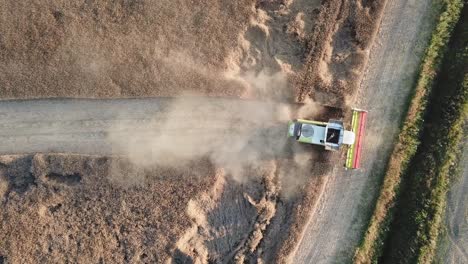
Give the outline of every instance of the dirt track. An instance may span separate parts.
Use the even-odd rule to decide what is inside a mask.
[[[345,263],[350,261],[365,226],[379,183],[387,159],[397,135],[402,113],[409,94],[414,76],[417,71],[425,42],[428,38],[430,32],[429,27],[431,20],[429,13],[430,2],[409,0],[388,1],[376,42],[372,48],[366,75],[362,83],[355,105],[370,110],[367,126],[367,133],[363,150],[364,158],[361,171],[347,172],[337,168],[329,177],[325,191],[318,203],[295,254],[293,263]]]
[[[2,143],[0,147],[0,154],[19,154],[41,152],[60,152],[88,154],[117,154],[109,137],[110,132],[115,136],[129,141],[136,133],[140,135],[157,136],[156,127],[163,123],[167,123],[164,114],[169,111],[176,99],[166,98],[149,98],[147,99],[125,99],[103,100],[69,99],[36,100],[14,101],[1,101],[0,106],[0,138]],[[193,134],[197,135],[221,133],[219,137],[225,139],[230,135],[225,122],[236,121],[239,129],[247,129],[249,125],[261,123],[262,120],[247,120],[245,111],[263,109],[264,118],[263,122],[268,122],[267,115],[274,115],[275,106],[271,103],[252,101],[224,99],[196,98],[196,104],[201,106],[192,109],[186,113],[176,112],[171,118],[187,119],[177,127],[169,127],[165,129],[185,129],[187,134]],[[195,118],[198,123],[203,119],[203,127],[188,127]]]
[[[161,111],[165,101],[161,99],[149,100],[98,100],[58,100],[16,101],[1,101],[0,106],[0,116],[2,120],[0,127],[0,135],[2,143],[0,149],[1,154],[18,154],[40,152],[68,152],[98,154],[111,154],[110,145],[105,142],[105,132],[119,119],[129,119],[136,123],[143,122]],[[125,113],[121,110],[130,108],[133,110]]]
[[[448,263],[466,263],[468,260],[468,252],[467,248],[468,242],[468,192],[467,194],[468,186],[468,140],[465,140],[464,152],[460,164],[462,170],[462,174],[460,180],[451,189],[448,196],[446,217],[446,221],[449,241],[449,249],[443,256],[447,264]]]

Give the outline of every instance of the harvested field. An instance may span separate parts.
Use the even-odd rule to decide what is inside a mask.
[[[321,3],[301,0],[280,4],[284,1],[263,1],[245,0],[239,1],[207,0],[194,3],[190,1],[88,1],[75,1],[69,4],[58,1],[25,3],[9,0],[1,0],[2,9],[0,19],[0,98],[77,97],[100,97],[176,96],[187,92],[214,96],[251,96],[252,81],[261,86],[261,90],[269,87],[268,77],[278,72],[284,74],[276,78],[288,78],[301,68],[304,55],[304,40],[312,28],[314,10]],[[276,91],[284,96],[284,91]]]
[[[301,101],[310,96],[315,100],[324,104],[341,107],[352,102],[360,84],[369,54],[371,45],[375,37],[386,2],[385,0],[361,1],[349,1],[334,0],[326,2],[321,6],[313,33],[308,37],[306,65],[301,77],[298,88],[297,100]]]
[[[356,93],[385,1],[358,1],[256,0],[152,1],[78,1],[71,3],[57,1],[24,3],[11,0],[0,0],[0,99],[67,97],[112,99],[97,106],[83,100],[81,107],[62,99],[53,102],[31,101],[31,107],[19,107],[18,113],[1,116],[17,124],[5,123],[0,126],[0,134],[5,140],[1,153],[55,152],[108,155],[117,149],[124,157],[94,157],[63,154],[33,154],[26,156],[6,156],[0,190],[3,197],[2,216],[5,220],[0,245],[0,256],[13,263],[42,258],[46,262],[63,260],[70,249],[70,261],[147,262],[203,263],[250,262],[284,262],[292,254],[307,222],[325,188],[326,177],[341,154],[325,154],[320,147],[285,144],[283,132],[284,124],[271,117],[278,101],[287,103],[288,118],[306,117],[326,120],[330,117],[342,117]],[[114,98],[179,96],[188,94],[255,99],[269,101],[251,108],[236,102],[232,108],[221,99],[216,103],[162,103],[163,107],[152,103],[166,98],[144,99],[136,106]],[[43,205],[39,225],[29,225],[28,219],[39,216],[37,205]],[[322,104],[334,105],[336,109],[318,107],[309,97]],[[50,211],[48,205],[59,200],[62,206]],[[19,101],[0,101],[7,108]],[[166,110],[169,117],[158,119],[158,113]],[[10,165],[15,159],[24,159],[20,166]],[[73,110],[77,113],[70,119],[64,112]],[[104,243],[116,235],[116,243]],[[301,106],[290,105],[296,101],[307,103]],[[117,127],[114,123],[115,112],[119,114]]]
[[[253,0],[232,1],[220,0],[191,2],[182,0],[146,1],[52,1],[46,2],[38,0],[27,2],[21,2],[10,0],[1,0],[0,22],[0,97],[5,98],[57,97],[121,97],[144,96],[173,96],[185,91],[195,91],[202,94],[215,95],[240,95],[242,86],[236,82],[223,77],[225,71],[229,70],[229,56],[239,45],[239,36],[245,29],[254,11]]]
[[[185,214],[186,206],[190,199],[210,189],[218,172],[208,161],[199,160],[184,168],[157,168],[150,170],[141,170],[118,158],[49,154],[34,155],[0,156],[0,176],[1,196],[0,255],[9,263],[61,262],[88,263],[99,261],[119,263],[128,262],[140,262],[150,263],[161,262],[168,258],[178,258],[180,254],[176,249],[175,238],[180,236],[192,224]]]
[[[207,0],[194,4],[188,1],[119,1],[115,4],[108,1],[76,1],[72,3],[64,3],[60,1],[24,3],[10,0],[2,0],[0,22],[0,98],[75,97],[97,97],[176,96],[187,92],[213,96],[258,97],[269,97],[273,94],[274,98],[304,101],[309,95],[318,101],[340,107],[349,100],[346,96],[355,94],[382,9],[384,1],[359,2],[339,1],[330,1],[321,6],[319,0],[271,1],[245,0],[241,1]],[[271,76],[289,80],[283,89],[269,90]]]

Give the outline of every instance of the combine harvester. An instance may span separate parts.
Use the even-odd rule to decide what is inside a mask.
[[[353,109],[352,122],[352,130],[350,131],[344,129],[343,121],[330,119],[328,123],[301,119],[294,120],[289,122],[288,136],[295,138],[298,142],[320,145],[324,146],[326,150],[330,150],[334,151],[340,149],[341,145],[348,145],[347,155],[345,165],[346,169],[356,169],[360,168],[360,162],[364,131],[367,114],[367,110]]]

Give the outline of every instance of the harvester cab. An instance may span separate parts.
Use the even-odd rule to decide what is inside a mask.
[[[360,166],[360,160],[365,123],[366,119],[367,111],[359,109],[353,109],[351,131],[345,130],[343,122],[339,120],[330,119],[329,122],[324,122],[300,119],[289,121],[288,136],[291,137],[300,142],[324,146],[326,150],[330,150],[335,151],[340,149],[343,144],[348,146],[345,168],[350,169],[358,169]]]

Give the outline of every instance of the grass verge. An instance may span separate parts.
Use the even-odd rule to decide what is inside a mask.
[[[439,69],[452,32],[458,20],[463,4],[462,0],[445,0],[443,11],[440,17],[438,23],[432,36],[423,61],[412,99],[410,103],[402,129],[388,164],[382,187],[374,211],[363,239],[355,254],[354,263],[373,263],[384,249],[384,240],[389,231],[395,204],[399,191],[402,178],[408,171],[409,165],[416,153],[420,144],[421,135],[423,128],[425,114],[429,99],[429,95],[434,87],[434,80]]]
[[[380,260],[385,263],[432,263],[441,225],[443,213],[446,205],[446,194],[449,188],[450,176],[457,166],[457,156],[460,156],[460,148],[463,131],[463,126],[466,116],[468,96],[468,72],[465,66],[468,59],[468,26],[465,6],[464,15],[455,30],[449,45],[449,49],[444,58],[441,70],[437,76],[425,115],[421,143],[414,157],[410,162],[407,173],[403,175],[401,190],[395,212]]]

